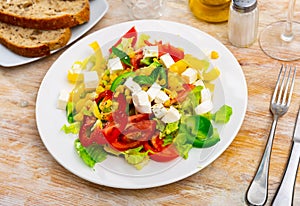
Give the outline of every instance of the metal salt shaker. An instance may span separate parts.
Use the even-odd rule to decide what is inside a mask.
[[[248,47],[253,44],[257,37],[258,26],[259,14],[257,6],[257,0],[232,0],[230,7],[229,13],[228,26],[228,36],[229,40],[234,46],[241,47]]]

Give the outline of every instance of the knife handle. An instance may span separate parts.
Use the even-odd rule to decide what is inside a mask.
[[[282,179],[279,187],[272,202],[272,206],[283,206],[292,205],[293,203],[294,190],[296,177],[297,177],[297,172],[299,164],[300,152],[300,143],[298,142],[293,142],[289,159]]]

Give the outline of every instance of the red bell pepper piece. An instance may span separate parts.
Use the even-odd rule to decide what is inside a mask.
[[[134,26],[126,32],[113,46],[114,47],[118,46],[121,42],[123,37],[124,38],[133,38],[133,40],[131,46],[134,47],[137,41],[137,32],[135,28],[135,26]],[[109,50],[111,54],[112,50],[112,49]]]

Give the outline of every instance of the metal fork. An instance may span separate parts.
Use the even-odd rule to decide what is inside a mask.
[[[273,115],[273,121],[266,146],[260,164],[254,177],[246,193],[246,200],[249,205],[263,205],[266,203],[268,194],[268,178],[270,158],[274,135],[279,117],[283,116],[288,110],[291,100],[295,77],[296,72],[296,68],[285,66],[282,65],[279,73],[274,92],[271,99],[270,106],[270,110]]]

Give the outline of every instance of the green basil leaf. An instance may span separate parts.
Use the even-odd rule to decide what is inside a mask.
[[[114,55],[115,54],[118,58],[119,57],[121,61],[125,64],[129,66],[132,66],[130,62],[130,58],[126,53],[119,49],[115,47],[112,47],[112,51]]]

